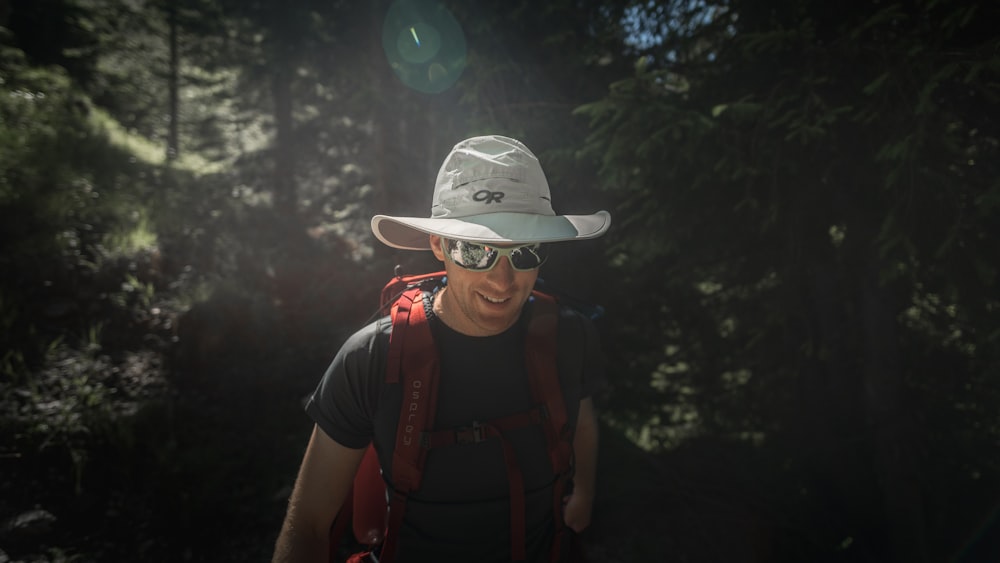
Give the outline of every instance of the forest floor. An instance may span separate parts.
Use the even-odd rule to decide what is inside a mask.
[[[178,361],[175,350],[159,358],[151,352],[119,365],[118,375],[151,394],[125,418],[113,438],[88,447],[82,459],[73,459],[72,450],[53,448],[19,464],[3,460],[13,470],[1,484],[5,514],[12,514],[0,539],[0,561],[50,562],[159,561],[268,561],[312,424],[303,411],[304,399],[321,376],[337,345],[332,341],[325,346],[282,351],[268,346],[253,350],[214,350]],[[665,472],[663,459],[644,452],[615,431],[605,427],[599,472],[601,484],[591,528],[582,535],[583,546],[591,561],[608,563],[642,560],[702,560],[757,561],[753,527],[739,523],[740,514],[724,507],[705,510],[706,503],[682,492],[694,490],[679,482],[681,471]],[[684,556],[693,548],[710,544],[722,559]],[[49,516],[20,530],[13,521],[40,512]],[[726,541],[717,543],[719,525],[726,524]]]
[[[257,349],[243,344],[188,355],[169,345],[162,355],[150,350],[115,358],[98,355],[87,360],[133,390],[110,428],[93,427],[86,448],[58,442],[24,455],[0,457],[0,562],[38,563],[144,561],[240,562],[269,561],[312,424],[303,411],[304,400],[324,371],[343,335],[332,334],[325,344],[285,347],[275,334],[266,335]],[[685,563],[798,561],[829,562],[874,561],[872,547],[846,541],[836,549],[836,519],[829,528],[818,528],[815,505],[788,493],[793,484],[782,482],[784,473],[767,465],[756,449],[707,437],[657,455],[642,450],[620,432],[604,424],[600,452],[598,490],[591,527],[581,535],[584,552],[592,563],[672,562]],[[67,354],[47,374],[55,380],[72,382],[84,360]],[[952,561],[989,561],[980,555],[994,553],[996,541],[983,541]],[[54,400],[42,403],[53,425],[64,415]]]
[[[160,302],[132,308],[129,319],[109,322],[101,338],[79,349],[54,345],[44,369],[26,384],[0,382],[0,411],[4,416],[0,450],[0,561],[75,563],[131,561],[251,562],[269,561],[312,424],[304,412],[303,405],[351,328],[342,311],[303,310],[301,318],[258,307],[254,300],[220,294],[205,303],[184,309]],[[602,430],[593,523],[580,539],[591,562],[671,561],[689,563],[788,561],[841,562],[857,560],[858,543],[837,551],[828,548],[841,538],[835,528],[816,531],[794,515],[815,518],[807,498],[802,498],[757,447],[706,436],[659,455],[644,451],[607,423]]]

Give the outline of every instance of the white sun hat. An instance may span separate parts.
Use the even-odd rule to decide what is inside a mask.
[[[430,250],[428,235],[479,243],[519,244],[589,239],[603,235],[610,226],[610,213],[602,210],[590,215],[556,215],[552,208],[549,186],[537,158],[525,145],[514,139],[494,135],[471,138],[458,143],[447,157],[439,171],[434,191],[430,218],[374,216],[371,222],[372,230],[378,239],[391,247],[410,250]]]

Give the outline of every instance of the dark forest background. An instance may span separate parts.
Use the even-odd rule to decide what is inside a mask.
[[[561,214],[610,209],[615,223],[604,239],[561,246],[542,274],[550,283],[606,309],[599,323],[610,366],[595,522],[583,539],[595,561],[752,562],[1000,562],[1000,32],[1000,3],[966,1],[707,0],[405,1],[392,11],[385,0],[5,0],[0,6],[0,561],[268,561],[311,424],[301,405],[345,337],[368,318],[395,264],[412,273],[435,267],[427,257],[376,245],[367,225],[372,213],[426,215],[436,168],[456,140],[493,132],[520,138],[542,158]],[[400,58],[409,21],[445,30],[440,59],[418,64]]]

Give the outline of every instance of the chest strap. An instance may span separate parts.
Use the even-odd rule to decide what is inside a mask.
[[[538,292],[533,292],[534,308],[529,322],[525,354],[531,397],[536,406],[528,411],[455,429],[433,431],[440,369],[438,354],[424,309],[422,289],[415,287],[404,292],[391,308],[392,326],[387,360],[386,383],[402,384],[402,400],[392,461],[393,486],[390,490],[387,529],[381,555],[381,561],[393,561],[409,493],[419,489],[428,452],[431,448],[478,442],[493,438],[501,442],[509,482],[511,537],[511,556],[516,561],[526,560],[526,510],[523,478],[513,445],[505,435],[506,431],[531,425],[542,425],[545,434],[548,454],[556,480],[553,489],[553,516],[556,534],[553,540],[551,560],[558,561],[565,526],[562,517],[562,497],[571,474],[572,437],[558,376],[556,357],[556,335],[558,307],[554,299]]]
[[[463,444],[475,444],[491,439],[500,439],[507,474],[510,505],[511,556],[514,561],[526,560],[526,507],[524,481],[522,472],[512,443],[506,436],[506,432],[525,427],[541,425],[547,417],[544,408],[536,407],[528,411],[492,420],[484,423],[475,421],[470,425],[454,429],[438,430],[425,433],[422,441],[425,447],[431,449]]]

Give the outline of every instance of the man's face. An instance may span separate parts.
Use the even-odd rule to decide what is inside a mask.
[[[493,268],[484,272],[467,270],[457,265],[446,257],[442,248],[442,238],[430,235],[430,244],[435,256],[444,263],[448,278],[447,289],[442,297],[442,320],[452,329],[470,336],[489,336],[501,333],[513,325],[518,320],[522,307],[530,295],[538,275],[538,269],[523,271],[514,270],[508,257],[501,256]]]

